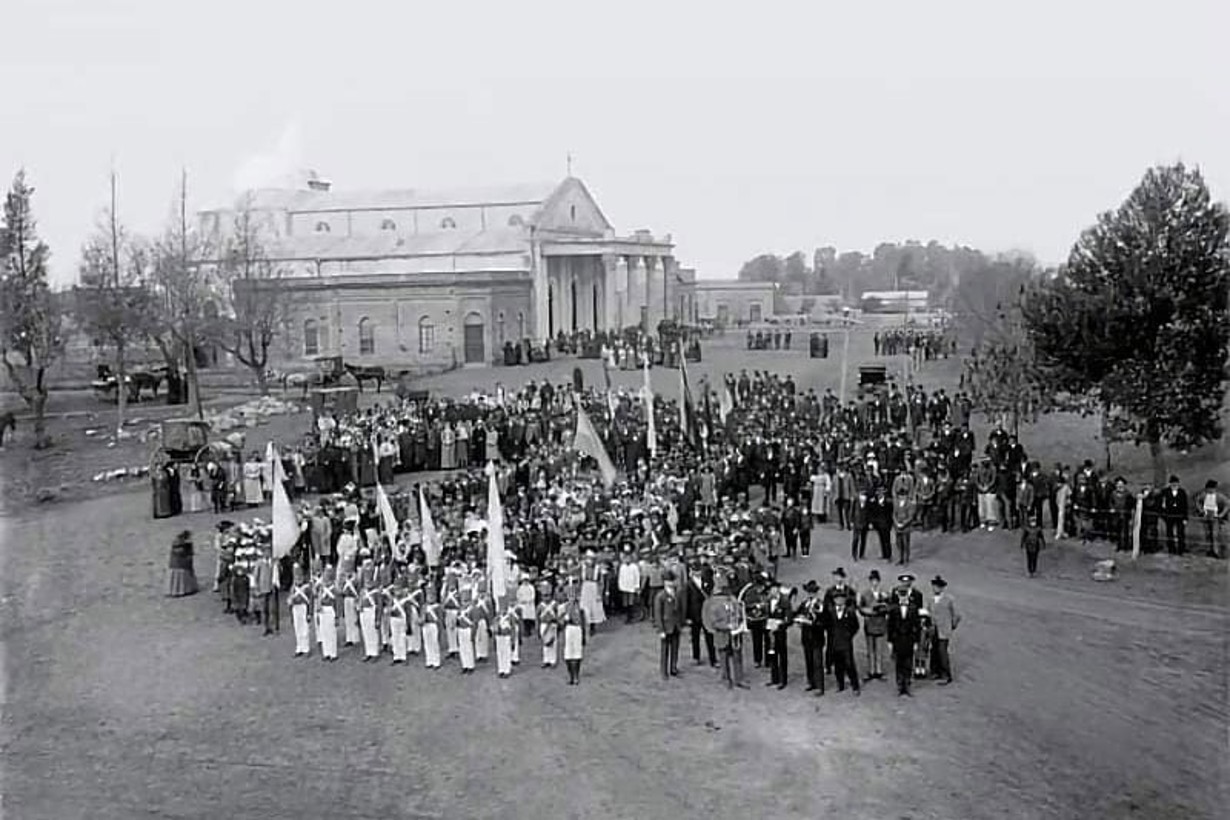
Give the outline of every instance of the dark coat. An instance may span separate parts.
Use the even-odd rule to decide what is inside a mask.
[[[911,605],[907,608],[907,615],[902,618],[901,607],[897,602],[892,602],[889,607],[887,626],[887,636],[890,643],[895,647],[912,647],[919,639],[921,628],[921,621],[918,607]]]
[[[681,629],[686,617],[683,595],[677,592],[673,597],[664,590],[660,590],[656,595],[653,602],[653,621],[659,632],[669,634],[677,633]]]
[[[854,651],[853,640],[859,629],[859,620],[854,607],[848,606],[838,617],[834,617],[829,627],[829,651],[835,654],[844,653],[852,656]]]

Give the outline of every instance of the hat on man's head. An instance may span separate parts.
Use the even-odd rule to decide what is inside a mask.
[[[813,579],[807,582],[803,587],[804,592],[813,593],[819,591],[819,586],[816,581]]]
[[[1169,483],[1177,484],[1181,482],[1178,476],[1172,474],[1169,478]]]
[[[939,588],[943,588],[947,586],[947,582],[940,575],[936,575],[931,581],[932,585]]]
[[[902,573],[897,578],[898,582],[903,583],[912,583],[916,580],[915,576],[909,573]]]
[[[879,581],[881,578],[878,569],[872,569],[869,574],[869,580],[874,580]]]
[[[837,577],[844,579],[846,578],[846,573],[843,567],[839,567],[834,570],[832,574]]]

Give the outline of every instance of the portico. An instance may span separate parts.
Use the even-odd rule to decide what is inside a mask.
[[[542,339],[582,330],[598,331],[619,330],[635,325],[652,332],[661,320],[673,316],[670,282],[677,270],[670,236],[655,238],[647,232],[639,232],[631,237],[543,239],[537,246],[535,256],[536,337]]]

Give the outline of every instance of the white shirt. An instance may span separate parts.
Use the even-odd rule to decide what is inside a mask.
[[[634,593],[639,592],[641,585],[641,578],[640,569],[637,563],[631,562],[624,562],[620,564],[618,575],[618,587],[621,592],[628,593]]]

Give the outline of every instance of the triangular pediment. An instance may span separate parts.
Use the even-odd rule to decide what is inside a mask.
[[[598,237],[606,236],[613,228],[584,184],[578,178],[570,177],[563,181],[541,206],[531,222],[538,231]]]

